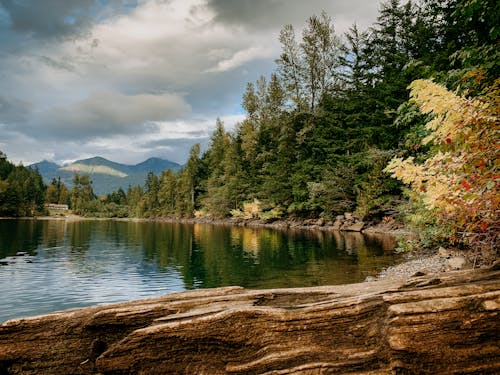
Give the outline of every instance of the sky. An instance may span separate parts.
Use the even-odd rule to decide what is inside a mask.
[[[135,164],[151,157],[158,157],[184,164],[192,144],[199,143],[205,147],[219,117],[228,131],[245,118],[241,99],[247,83],[256,81],[261,74],[267,77],[276,69],[275,61],[280,55],[279,30],[286,24],[292,24],[298,36],[308,17],[325,11],[332,19],[337,34],[341,35],[355,22],[360,29],[366,29],[376,20],[379,0],[42,0],[0,0],[0,149],[10,161],[26,165],[46,159],[61,164],[99,155],[117,162]]]

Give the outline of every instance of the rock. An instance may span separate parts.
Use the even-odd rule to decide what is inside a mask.
[[[446,264],[449,269],[454,270],[460,270],[464,268],[467,262],[465,258],[461,256],[455,256],[457,257],[453,257],[447,260]]]
[[[283,374],[354,373],[387,374],[392,373],[411,374],[500,373],[500,348],[497,341],[500,328],[500,270],[481,270],[452,271],[435,277],[423,276],[412,282],[390,279],[367,283],[294,289],[248,290],[237,287],[198,290],[118,304],[77,309],[32,318],[13,320],[0,324],[0,372],[7,374],[172,374]]]
[[[438,251],[438,255],[443,258],[447,258],[450,257],[451,252],[443,247],[439,247]]]
[[[345,215],[344,216],[346,220],[354,220],[354,217],[352,213],[347,212],[343,214]]]
[[[325,220],[323,218],[319,218],[316,222],[315,224],[319,226],[324,226],[325,224]]]
[[[365,224],[364,223],[364,222],[359,221],[352,224],[347,224],[343,225],[341,229],[345,231],[361,232]]]
[[[343,217],[341,220],[337,218],[333,224],[332,227],[335,230],[340,230],[343,225],[344,221],[343,223]]]
[[[427,275],[429,273],[428,270],[422,269],[424,270],[420,270],[413,274],[412,277],[418,277]]]

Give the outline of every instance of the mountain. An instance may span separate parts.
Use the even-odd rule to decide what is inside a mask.
[[[131,169],[136,173],[147,171],[147,172],[151,171],[156,174],[160,173],[167,169],[171,169],[175,170],[179,169],[180,165],[174,162],[168,160],[152,157],[139,164],[132,166]]]
[[[51,173],[57,171],[60,167],[60,165],[56,164],[56,163],[45,160],[42,161],[31,165],[29,166],[33,169],[37,168],[42,176],[45,174]]]
[[[75,173],[85,174],[89,174],[93,183],[94,192],[98,195],[107,194],[120,188],[127,190],[128,186],[143,185],[146,177],[150,171],[158,175],[164,170],[169,169],[176,171],[180,169],[181,165],[171,161],[159,158],[150,158],[136,165],[130,165],[114,162],[98,156],[91,158],[79,160],[64,166],[60,166],[55,163],[44,160],[44,161],[30,165],[31,168],[37,168],[48,185],[54,178],[60,177],[63,182],[70,188],[72,187],[72,180]]]

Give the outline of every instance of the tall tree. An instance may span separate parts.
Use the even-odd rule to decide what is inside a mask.
[[[294,29],[292,25],[285,25],[280,32],[279,40],[282,48],[282,52],[279,59],[275,60],[278,66],[278,73],[281,79],[284,83],[285,91],[287,93],[287,97],[295,106],[295,108],[300,109],[304,107],[303,88],[303,82],[301,78],[303,68],[299,46],[296,40]]]
[[[158,198],[159,204],[161,208],[161,212],[163,216],[174,216],[176,213],[176,204],[177,206],[176,198],[177,182],[177,178],[175,174],[170,168],[165,171],[163,171],[160,180],[160,186],[158,194]]]
[[[176,204],[176,210],[178,215],[191,217],[194,213],[198,195],[202,193],[202,188],[200,185],[200,180],[203,174],[202,160],[200,158],[200,144],[195,144],[191,149],[189,158],[184,168],[178,173]]]
[[[73,187],[71,191],[70,197],[71,207],[74,212],[78,214],[84,214],[90,211],[89,208],[91,204],[96,198],[96,197],[93,191],[92,183],[88,174],[79,175],[79,173],[75,173],[73,180]]]
[[[300,47],[302,51],[303,63],[302,75],[310,110],[314,111],[319,101],[328,93],[332,93],[340,81],[337,75],[337,71],[340,65],[340,56],[341,44],[339,39],[335,34],[331,18],[323,11],[320,17],[312,15],[308,20],[302,36],[302,40]]]

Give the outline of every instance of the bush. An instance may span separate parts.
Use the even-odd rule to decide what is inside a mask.
[[[418,164],[412,156],[406,159],[398,158],[392,159],[386,169],[394,177],[409,185],[413,192],[411,199],[414,204],[423,206],[421,210],[436,227],[441,227],[440,233],[452,244],[474,246],[486,250],[498,249],[500,228],[500,195],[499,146],[500,122],[498,116],[500,105],[500,78],[485,93],[482,97],[468,98],[454,94],[442,86],[428,80],[417,80],[410,85],[412,98],[419,106],[421,111],[434,116],[425,126],[430,132],[423,142],[431,145],[428,157]]]

